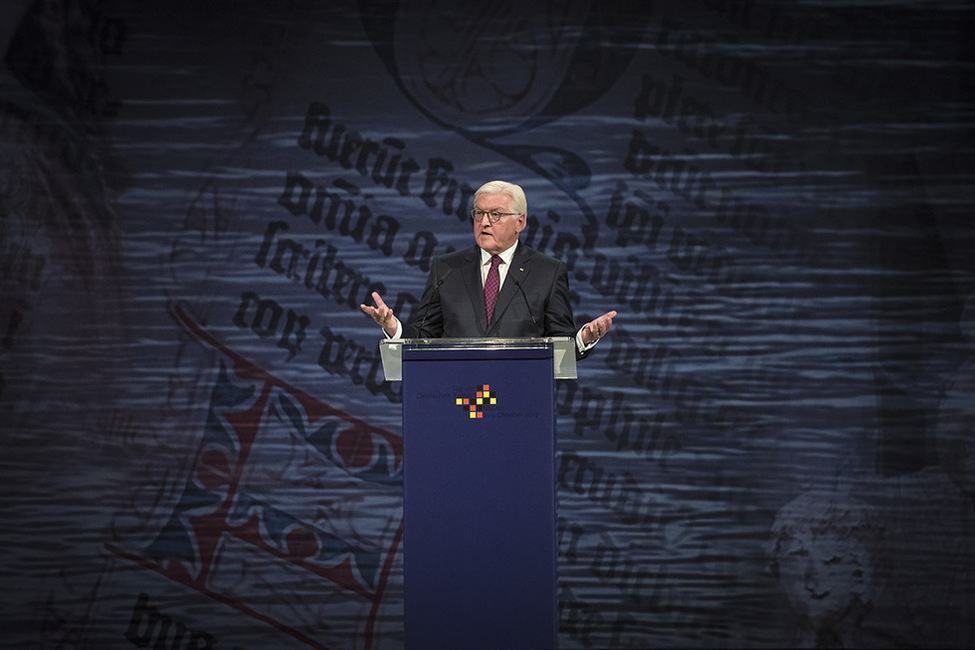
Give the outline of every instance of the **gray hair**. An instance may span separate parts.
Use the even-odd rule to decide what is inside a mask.
[[[476,190],[473,198],[475,202],[481,194],[506,194],[510,199],[510,205],[512,210],[519,213],[527,213],[527,200],[524,191],[519,185],[505,181],[498,180],[494,180],[486,183]]]

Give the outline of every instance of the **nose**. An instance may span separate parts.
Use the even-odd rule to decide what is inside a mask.
[[[819,574],[816,570],[812,559],[808,559],[806,563],[803,572],[803,581],[806,588],[810,593],[817,594],[820,592],[821,582]]]
[[[808,583],[815,575],[813,568],[813,560],[807,556],[802,559],[801,571],[801,575],[804,581]]]

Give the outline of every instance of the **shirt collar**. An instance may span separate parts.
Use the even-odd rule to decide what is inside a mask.
[[[509,266],[519,242],[516,240],[515,244],[508,249],[499,254],[505,264]],[[480,248],[481,258],[481,264],[485,265],[489,264],[492,257],[492,254]]]

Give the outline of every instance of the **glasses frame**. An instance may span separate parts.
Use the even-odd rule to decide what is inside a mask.
[[[478,223],[486,216],[491,224],[499,222],[502,217],[507,216],[513,216],[523,214],[519,212],[499,212],[495,210],[489,211],[485,211],[474,208],[469,212],[474,223]],[[482,216],[480,217],[476,216],[479,212]]]

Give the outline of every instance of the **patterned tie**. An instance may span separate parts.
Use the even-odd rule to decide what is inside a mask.
[[[484,297],[488,325],[491,322],[496,302],[500,284],[498,266],[502,263],[502,259],[495,254],[491,259],[491,267],[487,275],[484,286]]]

